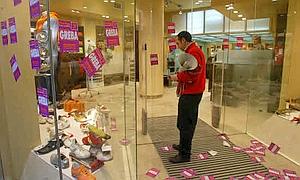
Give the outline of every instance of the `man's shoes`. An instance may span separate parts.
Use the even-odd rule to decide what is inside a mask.
[[[191,161],[189,156],[175,155],[177,156],[171,157],[169,158],[169,162],[174,163],[179,163],[190,162]]]
[[[176,144],[173,144],[172,147],[173,149],[179,151],[180,150],[180,146]]]

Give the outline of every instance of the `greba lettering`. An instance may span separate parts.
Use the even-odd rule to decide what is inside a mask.
[[[61,29],[59,36],[60,34],[60,39],[63,40],[78,40],[78,33],[76,31],[62,30]]]
[[[118,34],[118,33],[117,29],[107,29],[106,32],[106,36],[117,36]]]
[[[89,58],[94,66],[96,70],[97,69],[100,68],[100,64],[97,57],[95,53],[91,53],[89,56]]]

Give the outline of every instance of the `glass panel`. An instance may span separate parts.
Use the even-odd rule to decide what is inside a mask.
[[[199,34],[204,32],[204,11],[197,11],[195,12],[191,12],[187,14],[187,31],[188,31],[193,34]]]
[[[268,18],[263,18],[261,19],[255,19],[247,20],[247,31],[258,31],[269,30],[270,28],[270,19]]]
[[[206,10],[205,13],[205,33],[214,33],[223,32],[224,19],[224,15],[218,11],[213,9],[214,10]]]
[[[225,17],[225,32],[241,32],[245,31],[246,24],[245,21],[235,20],[229,20],[229,18]],[[230,30],[229,28],[230,26]]]
[[[175,24],[175,32],[176,30],[175,34],[179,34],[178,33],[187,29],[187,14],[185,13],[180,15],[179,14],[177,15],[173,15],[172,18],[172,22],[176,23]]]

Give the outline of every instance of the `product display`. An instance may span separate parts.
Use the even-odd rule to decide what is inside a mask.
[[[107,140],[111,138],[111,136],[107,134],[102,130],[92,125],[89,125],[87,126],[90,132],[95,134],[95,135],[99,137]]]
[[[70,112],[74,110],[78,111],[79,112],[85,112],[85,107],[84,103],[77,100],[67,100],[64,104],[64,109],[66,112]]]
[[[82,146],[75,141],[76,142],[73,142],[70,146],[70,148],[69,146],[71,152],[69,153],[71,154],[77,158],[81,159],[85,159],[90,157],[91,155],[89,151],[87,150]]]
[[[37,153],[41,155],[46,154],[52,151],[57,149],[58,148],[57,145],[57,141],[53,140],[51,141],[49,141],[48,144],[41,148],[42,149],[36,150],[36,154]],[[62,140],[59,140],[59,146],[62,147],[63,145],[63,144]]]
[[[73,177],[77,178],[77,180],[96,180],[96,177],[89,172],[84,166],[79,164],[75,162],[74,162],[72,166],[71,172]]]

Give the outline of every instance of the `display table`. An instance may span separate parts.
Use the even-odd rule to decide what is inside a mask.
[[[55,166],[50,163],[50,158],[52,154],[57,153],[57,151],[55,150],[45,155],[39,155],[32,151],[29,155],[26,165],[25,165],[21,179],[24,180],[36,180],[34,179],[43,180],[59,180],[59,171]],[[80,123],[76,121],[72,117],[69,119],[70,127],[62,131],[73,134],[77,140],[80,145],[81,143],[81,139],[86,136],[80,129]],[[71,172],[72,162],[69,156],[70,150],[64,147],[60,148],[61,153],[65,155],[69,158],[70,166],[69,168],[63,170],[63,174],[64,180],[76,180],[72,177]],[[40,127],[42,143],[48,142],[49,138],[47,130],[51,125],[47,123],[45,124],[41,124]],[[58,110],[57,115],[67,115],[67,113],[62,110]],[[86,121],[89,123],[94,125],[96,121]],[[96,175],[101,169],[101,168],[94,172]],[[87,150],[90,148],[87,146],[82,146]]]

